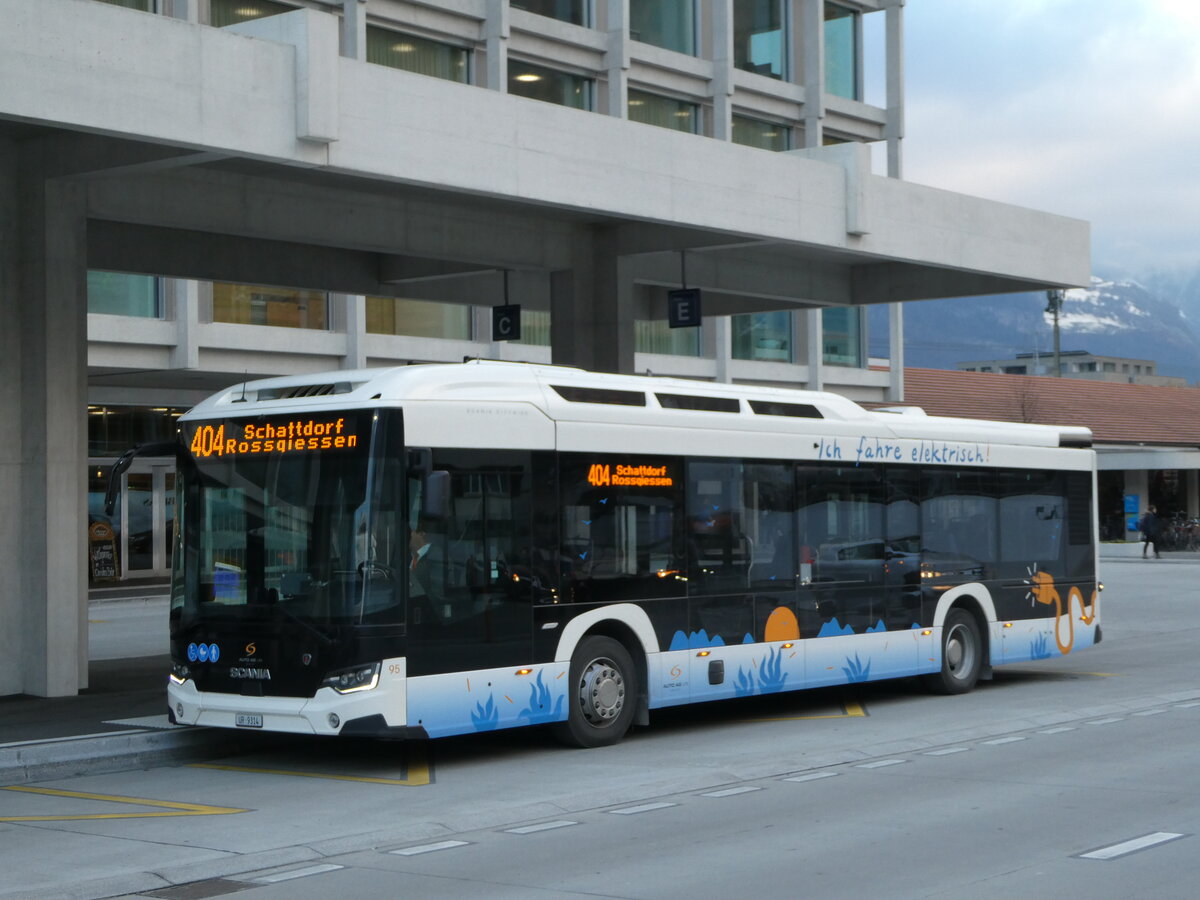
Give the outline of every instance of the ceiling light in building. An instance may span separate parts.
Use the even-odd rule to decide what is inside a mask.
[[[411,53],[416,49],[413,44],[406,42],[393,44],[391,49],[396,52],[403,53]]]
[[[632,107],[635,106],[643,106],[645,101],[641,100],[636,100],[632,99],[628,101],[628,105]]]
[[[263,12],[260,8],[251,5],[247,5],[236,8],[234,13],[240,16],[255,17],[261,16]]]
[[[531,73],[523,73],[514,77],[516,81],[529,83],[536,82],[541,80],[541,76]]]
[[[691,110],[678,110],[673,114],[677,117],[686,118],[691,116]]]

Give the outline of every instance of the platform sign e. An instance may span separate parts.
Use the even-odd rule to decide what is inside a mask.
[[[700,290],[692,288],[668,290],[668,313],[669,327],[673,328],[692,327],[699,327],[701,323],[701,309]]]

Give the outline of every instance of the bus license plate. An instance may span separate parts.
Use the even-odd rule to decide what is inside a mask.
[[[263,728],[263,719],[261,714],[253,714],[237,713],[235,716],[235,725],[239,727],[244,727]]]

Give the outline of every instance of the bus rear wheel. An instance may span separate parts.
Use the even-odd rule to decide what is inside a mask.
[[[983,659],[983,644],[977,620],[967,611],[956,608],[949,611],[944,622],[942,636],[942,663],[940,672],[924,676],[924,684],[932,691],[943,694],[959,694],[969,692],[975,685],[981,672]]]
[[[567,721],[554,726],[556,735],[562,742],[574,747],[591,748],[615,744],[625,735],[635,715],[638,695],[637,670],[627,649],[617,640],[603,636],[590,636],[581,641],[572,656],[568,699],[569,708]]]

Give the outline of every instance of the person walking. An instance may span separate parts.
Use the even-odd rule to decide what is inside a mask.
[[[1144,542],[1143,549],[1143,558],[1147,558],[1147,552],[1153,545],[1154,558],[1161,558],[1158,546],[1161,536],[1162,524],[1157,514],[1156,507],[1151,504],[1138,525],[1142,533]]]

